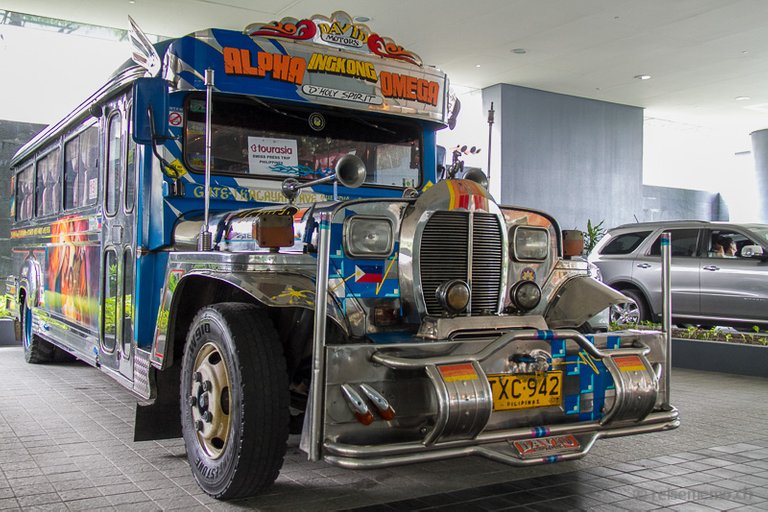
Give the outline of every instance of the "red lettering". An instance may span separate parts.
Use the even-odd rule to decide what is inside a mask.
[[[290,57],[286,55],[274,55],[273,60],[273,79],[277,79],[283,81],[288,81],[288,76]]]
[[[251,62],[250,51],[245,49],[241,49],[240,51],[242,63],[242,73],[247,75],[256,76],[263,76],[263,72],[260,73],[260,70],[251,66]]]
[[[286,55],[280,55],[263,52],[258,52],[256,58],[256,66],[254,68],[250,50],[237,48],[224,47],[222,51],[225,73],[229,75],[244,75],[258,77],[264,77],[267,72],[272,72],[272,79],[290,82],[301,86],[307,65],[306,61],[300,57],[293,57]]]
[[[305,71],[306,67],[306,62],[303,58],[297,57],[292,57],[290,63],[290,67],[288,79],[291,82],[300,85],[302,84]]]
[[[268,71],[272,71],[273,67],[273,55],[269,53],[263,52],[258,52],[258,66],[262,73],[264,73]]]
[[[382,71],[379,75],[379,80],[382,96],[387,97],[405,99],[419,102],[436,106],[438,102],[440,87],[438,82],[423,79],[410,76]]]
[[[242,69],[239,51],[235,48],[224,47],[223,50],[224,66],[226,74],[236,74],[234,75],[242,74]]]

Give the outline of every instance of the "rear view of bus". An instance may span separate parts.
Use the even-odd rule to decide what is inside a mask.
[[[309,458],[349,468],[372,468],[475,454],[517,466],[583,458],[598,439],[677,428],[677,410],[669,404],[669,345],[663,332],[594,333],[589,320],[611,305],[629,300],[589,276],[586,262],[564,255],[558,222],[543,212],[499,204],[486,189],[483,175],[463,171],[458,151],[449,165],[437,160],[436,132],[455,122],[458,109],[444,72],[424,64],[417,55],[338,11],[331,15],[251,24],[242,31],[210,29],[153,45],[133,24],[134,56],[97,92],[22,148],[13,159],[14,263],[18,273],[8,278],[8,290],[21,327],[25,356],[30,363],[48,362],[62,351],[96,366],[151,405],[137,406],[135,439],[184,438],[193,477],[208,494],[224,499],[248,496],[271,486],[280,471],[290,433],[296,433]]]

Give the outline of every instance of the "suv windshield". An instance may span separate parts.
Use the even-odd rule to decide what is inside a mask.
[[[764,243],[768,243],[768,226],[751,226],[751,228],[752,232],[753,232],[761,237],[760,241]]]
[[[314,179],[330,174],[339,158],[347,154],[355,154],[365,162],[367,172],[366,183],[379,186],[418,187],[421,183],[421,168],[420,155],[421,141],[419,125],[413,122],[366,117],[362,114],[346,113],[316,109],[311,110],[272,104],[253,98],[218,98],[214,99],[212,118],[212,170],[213,174],[247,175],[278,178]],[[187,164],[193,171],[204,171],[205,99],[194,97],[187,101],[184,150]]]

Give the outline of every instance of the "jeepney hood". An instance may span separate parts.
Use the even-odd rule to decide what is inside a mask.
[[[381,336],[394,332],[408,332],[423,339],[439,339],[461,333],[520,328],[548,328],[549,320],[556,320],[558,327],[577,327],[590,316],[624,297],[619,294],[604,293],[603,287],[572,281],[575,276],[588,280],[586,263],[560,259],[559,254],[559,230],[554,220],[540,212],[498,205],[484,188],[472,181],[455,179],[442,181],[426,189],[416,198],[382,199],[363,199],[307,205],[275,205],[210,215],[210,229],[216,250],[236,253],[263,254],[317,254],[320,213],[328,213],[330,234],[328,293],[354,321],[354,333],[359,336]],[[269,216],[291,217],[293,243],[277,249],[262,248],[254,238],[254,224]],[[436,297],[436,289],[449,280],[465,281],[471,290],[471,301],[464,312],[450,314]],[[202,222],[200,217],[180,219],[174,230],[174,250],[195,250]],[[534,283],[541,292],[541,299],[535,307],[521,310],[510,296],[510,290],[524,281]],[[594,304],[579,307],[579,314],[566,318],[573,309],[572,293],[564,294],[569,288],[593,290]],[[524,253],[519,229],[539,237],[535,255]]]

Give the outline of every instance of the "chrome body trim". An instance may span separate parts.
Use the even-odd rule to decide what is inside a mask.
[[[495,336],[504,331],[515,329],[530,329],[545,330],[549,327],[543,317],[539,315],[527,315],[523,316],[515,316],[469,317],[465,316],[447,317],[426,317],[420,326],[417,336],[433,341],[451,339],[459,335],[463,338],[470,336],[481,338]]]
[[[373,469],[406,464],[448,459],[462,456],[477,455],[513,466],[527,466],[552,462],[544,458],[522,459],[510,450],[509,443],[514,440],[537,439],[531,435],[531,428],[522,428],[499,433],[494,436],[478,436],[474,445],[467,441],[457,442],[450,445],[430,446],[414,443],[400,445],[388,451],[376,446],[358,447],[350,452],[349,447],[338,443],[328,442],[325,447],[328,454],[324,457],[324,461],[333,465],[350,469]],[[611,427],[592,423],[576,425],[554,425],[541,427],[549,430],[551,435],[575,435],[579,432],[589,433],[589,441],[582,450],[571,454],[558,455],[557,461],[575,460],[585,457],[598,439],[609,438],[671,430],[680,427],[677,408],[672,410],[652,413],[640,423]]]
[[[318,301],[315,308],[314,327],[312,345],[312,381],[310,402],[307,406],[309,410],[308,421],[310,426],[308,454],[311,461],[318,461],[321,457],[321,447],[323,431],[323,410],[325,386],[319,383],[325,383],[325,345],[326,305],[325,301]],[[330,251],[330,223],[332,219],[332,214],[327,212],[321,212],[319,221],[318,272],[316,282],[316,297],[326,297],[328,292],[328,271]]]

